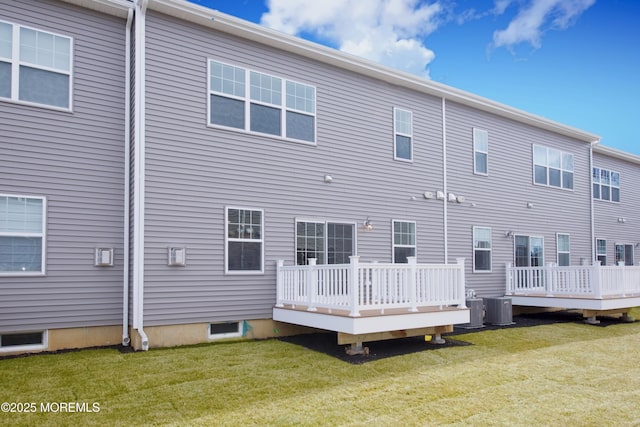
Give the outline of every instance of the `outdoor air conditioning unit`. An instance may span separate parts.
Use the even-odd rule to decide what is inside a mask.
[[[512,309],[512,302],[510,297],[495,297],[493,298],[485,298],[484,301],[486,312],[485,319],[487,323],[500,326],[513,324]]]
[[[456,326],[466,329],[476,329],[484,327],[483,318],[483,300],[480,298],[467,298],[466,301],[466,305],[470,310],[470,322]]]

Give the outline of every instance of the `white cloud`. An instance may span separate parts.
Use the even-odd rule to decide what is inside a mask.
[[[340,50],[419,75],[428,76],[427,66],[435,57],[433,51],[426,47],[423,40],[443,23],[445,9],[440,3],[422,4],[416,0],[268,0],[267,4],[269,11],[262,16],[261,24],[291,34],[307,33],[331,43]]]
[[[540,48],[543,33],[548,29],[563,30],[567,28],[586,10],[595,3],[595,0],[531,0],[525,7],[520,10],[516,16],[509,24],[506,29],[495,31],[493,35],[493,47],[503,47],[510,48],[521,43],[528,43],[535,48]],[[506,0],[496,0],[494,10],[495,14],[502,14],[512,1]]]

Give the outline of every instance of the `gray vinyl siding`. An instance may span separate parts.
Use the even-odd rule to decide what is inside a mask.
[[[514,237],[504,237],[507,231],[519,234],[544,237],[544,263],[556,263],[556,233],[570,234],[571,265],[591,260],[589,144],[449,102],[446,106],[448,191],[467,197],[464,204],[449,203],[448,216],[449,258],[466,257],[466,286],[481,296],[503,296],[505,289],[505,263],[514,261]],[[574,155],[574,191],[533,184],[532,144],[554,148]],[[473,272],[472,226],[490,227],[492,232],[492,272]],[[488,131],[489,149],[488,176],[475,175],[473,167],[473,127]],[[526,207],[528,202],[533,203],[533,208]]]
[[[295,262],[295,218],[356,222],[357,252],[363,261],[392,261],[391,219],[417,221],[419,262],[443,262],[443,225],[442,204],[424,200],[422,193],[442,188],[442,148],[441,101],[299,57],[193,25],[187,25],[171,17],[149,12],[147,19],[147,89],[145,233],[145,325],[270,318],[275,298],[275,261]],[[207,63],[209,58],[316,86],[317,96],[317,145],[302,144],[269,137],[207,127]],[[262,275],[224,275],[224,206],[264,209],[265,227],[264,235],[265,271]],[[393,106],[413,111],[414,126],[414,163],[393,161]],[[187,247],[187,267],[167,267],[167,246]],[[375,231],[362,232],[362,222],[370,216]],[[323,183],[324,174],[333,176],[333,183]]]
[[[593,158],[594,167],[605,169],[620,173],[620,202],[616,203],[608,201],[594,200],[594,217],[595,239],[605,239],[607,243],[607,265],[615,265],[615,244],[634,245],[634,265],[640,265],[640,247],[635,247],[640,241],[640,164],[595,152]],[[626,218],[624,223],[619,222],[617,218]]]
[[[21,1],[0,1],[0,19],[73,37],[73,112],[66,112],[0,101],[0,194],[46,197],[46,275],[38,277],[0,277],[0,332],[120,324],[122,314],[123,213],[124,69],[124,21],[63,3],[25,0]],[[94,249],[98,246],[115,247],[115,267],[94,268]]]

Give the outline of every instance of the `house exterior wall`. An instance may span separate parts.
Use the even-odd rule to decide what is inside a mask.
[[[595,223],[595,239],[602,239],[606,240],[607,265],[615,265],[615,244],[629,245],[633,247],[634,265],[640,265],[640,247],[635,247],[640,241],[640,184],[640,162],[627,160],[601,152],[595,148],[593,158],[593,167],[620,173],[620,203],[594,199],[593,203]]]
[[[591,260],[590,217],[589,144],[454,103],[446,103],[448,191],[465,197],[465,203],[448,203],[448,229],[450,258],[465,257],[467,288],[475,291],[480,296],[503,296],[505,291],[505,264],[514,262],[514,235],[540,236],[544,238],[544,263],[557,263],[556,233],[570,234],[570,261],[573,266]],[[563,189],[533,184],[533,144],[554,148],[574,155],[574,190]],[[473,226],[491,227],[492,254],[492,271],[473,272]],[[488,131],[488,172],[487,176],[474,173],[473,127]],[[505,236],[509,230],[513,236]]]
[[[59,34],[73,38],[72,111],[60,111],[49,108],[22,104],[0,99],[0,195],[46,197],[45,275],[25,277],[0,276],[0,332],[9,332],[122,324],[123,231],[123,193],[124,99],[124,20],[71,5],[52,1],[18,1],[1,0],[0,5],[0,20]],[[110,247],[115,249],[114,267],[94,267],[94,251],[95,247]]]
[[[149,10],[147,23],[145,255],[145,325],[270,318],[275,299],[275,261],[295,262],[295,218],[331,220],[356,224],[357,252],[362,261],[391,261],[391,219],[416,221],[418,233],[417,255],[420,262],[443,262],[443,204],[425,203],[422,193],[442,188],[442,136],[440,99],[427,96],[202,27],[187,25],[176,19]],[[313,145],[207,126],[207,70],[208,58],[316,86],[317,97],[317,145]],[[225,206],[264,209],[264,274],[224,274],[225,231]],[[393,160],[393,106],[413,111],[415,148],[413,164]],[[187,267],[167,267],[168,246],[186,246]],[[365,233],[361,225],[369,217],[376,229]],[[331,184],[323,181],[325,173],[333,177]]]

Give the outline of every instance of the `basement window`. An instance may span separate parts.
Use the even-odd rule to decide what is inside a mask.
[[[47,336],[46,331],[40,331],[38,332],[7,333],[0,335],[0,352],[4,352],[24,350],[33,350],[44,349],[46,346]]]
[[[238,337],[242,336],[241,322],[226,322],[222,323],[214,323],[210,324],[209,331],[209,339],[217,339]]]

